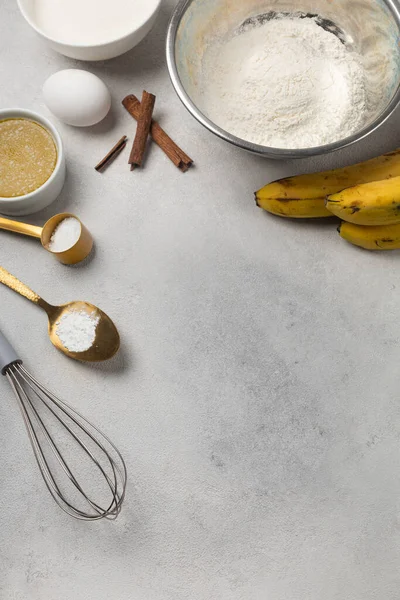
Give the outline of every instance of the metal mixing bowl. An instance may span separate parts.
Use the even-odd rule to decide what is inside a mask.
[[[226,141],[251,152],[271,158],[301,158],[330,152],[348,146],[372,133],[390,116],[400,101],[400,7],[392,0],[307,0],[182,0],[175,9],[169,27],[167,39],[167,61],[172,82],[178,95],[191,114],[208,129]],[[236,137],[211,120],[202,106],[202,86],[206,85],[202,77],[202,59],[209,45],[213,40],[229,35],[250,17],[272,12],[316,14],[336,26],[334,30],[344,32],[349,43],[362,57],[363,65],[374,85],[370,92],[378,103],[366,124],[353,135],[323,146],[303,149],[282,149],[259,145]]]

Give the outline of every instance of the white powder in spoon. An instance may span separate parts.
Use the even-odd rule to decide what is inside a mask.
[[[90,349],[95,341],[96,335],[96,329],[101,317],[95,313],[89,313],[83,310],[77,311],[72,310],[63,314],[56,324],[56,334],[65,348],[72,352],[84,352]]]
[[[67,217],[60,222],[53,232],[48,247],[51,252],[63,252],[73,247],[79,240],[81,233],[81,225],[78,219],[71,217]]]
[[[365,88],[366,76],[360,56],[341,42],[337,36],[319,26],[314,18],[283,17],[276,18],[225,39],[214,42],[207,51],[203,64],[203,101],[205,113],[217,124],[227,131],[243,139],[259,144],[280,148],[303,148],[319,146],[345,138],[360,129],[368,117],[368,111]]]

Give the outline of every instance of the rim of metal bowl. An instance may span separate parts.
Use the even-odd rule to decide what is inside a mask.
[[[177,94],[181,101],[189,112],[205,127],[210,131],[227,142],[250,152],[270,158],[283,159],[298,159],[325,154],[347,147],[365,138],[378,129],[392,114],[400,102],[400,78],[394,95],[386,108],[373,122],[356,133],[345,138],[332,143],[317,147],[298,149],[282,149],[255,144],[234,136],[217,125],[204,115],[191,99],[185,89],[179,76],[175,56],[175,48],[177,32],[184,14],[194,0],[181,0],[175,9],[170,20],[167,34],[166,47],[167,63],[171,80]],[[399,8],[394,0],[384,0],[384,4],[388,7],[400,31],[400,15]]]

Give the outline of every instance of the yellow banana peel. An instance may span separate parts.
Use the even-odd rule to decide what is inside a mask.
[[[327,217],[331,216],[330,211],[325,208],[325,198],[347,188],[370,182],[400,177],[400,149],[395,151],[352,166],[318,173],[302,175],[286,178],[268,184],[256,193],[256,202],[263,209],[279,216],[295,218],[308,218]]]
[[[375,250],[379,251],[400,249],[400,224],[379,226],[364,226],[346,222],[342,222],[338,229],[341,237],[352,244],[370,250]]]
[[[326,206],[328,210],[341,219],[359,225],[374,226],[395,224],[400,222],[400,177],[394,177],[394,178],[381,181],[376,181],[348,188],[336,194],[328,196],[326,202]]]
[[[257,205],[270,213],[283,217],[298,218],[309,218],[332,217],[332,213],[325,207],[325,202],[324,198],[301,199],[300,200],[276,198],[267,198],[257,197],[256,200]]]

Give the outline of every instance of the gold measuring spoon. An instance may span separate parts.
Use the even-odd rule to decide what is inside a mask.
[[[49,304],[33,291],[3,268],[0,266],[0,282],[40,307],[46,312],[49,320],[49,325],[48,330],[50,339],[54,346],[69,357],[78,360],[88,362],[99,362],[109,359],[117,353],[120,345],[120,340],[118,332],[113,322],[105,313],[95,306],[86,302],[78,301],[59,306],[53,306]],[[85,313],[93,319],[98,320],[95,332],[95,338],[91,347],[83,352],[75,352],[70,350],[64,346],[57,332],[58,327],[60,323],[60,318],[72,312]]]
[[[90,233],[80,220],[75,215],[68,213],[62,213],[54,216],[46,222],[43,228],[36,226],[0,217],[0,229],[11,231],[40,239],[43,247],[57,258],[62,263],[68,265],[76,264],[84,260],[89,254],[93,246],[93,239]],[[79,223],[81,228],[80,235],[77,241],[73,246],[62,252],[54,252],[49,246],[52,235],[59,224],[66,218],[75,218]]]

